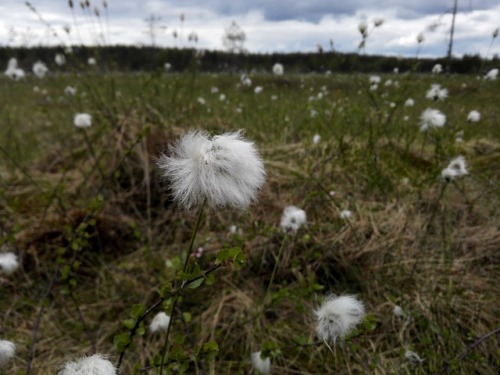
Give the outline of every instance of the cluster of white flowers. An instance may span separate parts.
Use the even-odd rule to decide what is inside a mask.
[[[452,160],[446,168],[442,170],[441,174],[443,179],[450,181],[457,178],[467,175],[468,171],[466,165],[465,158],[462,156],[458,156]]]
[[[421,125],[420,130],[422,131],[426,131],[431,128],[442,127],[446,124],[446,116],[438,110],[436,109],[427,108],[427,109],[423,111],[420,117],[421,121]]]
[[[293,206],[286,206],[282,214],[280,223],[280,227],[283,232],[289,232],[296,233],[300,227],[306,224],[307,218],[305,211],[297,207],[292,205]]]
[[[365,313],[364,305],[354,296],[347,295],[341,296],[330,295],[326,297],[323,303],[314,313],[317,319],[316,332],[319,338],[325,342],[335,342],[339,337],[343,337],[347,334],[358,324],[364,319]]]
[[[446,88],[442,88],[440,84],[432,84],[430,89],[428,90],[426,94],[426,98],[436,101],[438,100],[442,101],[448,97],[448,91]]]
[[[89,357],[84,357],[77,360],[73,362],[69,362],[65,365],[64,369],[59,372],[59,375],[117,375],[117,370],[114,365],[101,354],[95,354]]]
[[[205,132],[198,132],[192,131],[183,136],[173,147],[170,156],[162,155],[158,164],[163,174],[171,183],[172,195],[176,202],[188,209],[201,204],[205,199],[211,207],[231,206],[244,209],[254,200],[258,191],[265,181],[265,170],[259,154],[253,143],[244,139],[241,131],[211,137]]]

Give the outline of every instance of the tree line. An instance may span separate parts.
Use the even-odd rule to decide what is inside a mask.
[[[190,49],[125,46],[118,45],[101,47],[72,46],[71,51],[64,51],[59,47],[0,47],[0,63],[7,67],[8,60],[13,57],[17,59],[20,67],[29,71],[34,63],[40,60],[56,70],[64,70],[65,66],[56,68],[54,58],[56,53],[65,53],[68,60],[82,65],[87,63],[88,58],[93,57],[98,61],[99,69],[129,72],[137,72],[164,69],[166,63],[170,64],[170,71],[181,72],[188,70],[217,73],[224,72],[270,72],[273,65],[278,62],[283,64],[287,73],[323,73],[329,71],[333,73],[391,73],[396,67],[401,72],[412,70],[418,72],[430,72],[435,64],[442,64],[443,68],[449,67],[449,72],[464,74],[482,74],[486,71],[500,65],[498,55],[489,60],[484,60],[478,55],[465,55],[461,58],[453,58],[449,60],[445,57],[435,59],[425,58],[401,58],[389,56],[371,55],[352,53],[340,53],[332,51],[309,53],[231,53],[223,51]]]

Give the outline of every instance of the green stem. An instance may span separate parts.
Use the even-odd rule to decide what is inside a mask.
[[[282,241],[278,254],[277,258],[275,259],[275,263],[271,276],[264,298],[264,300],[266,300],[268,293],[269,293],[273,283],[275,276],[279,263],[284,247],[287,238],[287,234],[285,234]]]
[[[185,259],[182,272],[185,273],[187,269],[197,233],[199,229],[205,206],[206,206],[207,200],[205,199],[199,210],[198,215],[197,221],[192,235],[187,253]],[[173,300],[170,317],[171,318],[170,322],[171,322],[168,326],[164,343],[162,350],[161,359],[161,364],[159,374],[162,375],[166,356],[168,352],[168,341],[175,311],[179,297],[179,293],[177,293]]]

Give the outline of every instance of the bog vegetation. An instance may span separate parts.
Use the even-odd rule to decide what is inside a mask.
[[[499,366],[498,336],[500,175],[499,81],[474,75],[416,74],[410,69],[380,76],[357,74],[290,74],[284,69],[246,75],[200,73],[195,62],[181,74],[158,69],[150,73],[128,74],[102,70],[103,60],[86,61],[68,53],[63,70],[49,63],[49,72],[16,80],[0,76],[0,242],[1,246],[0,293],[0,339],[15,343],[16,355],[5,364],[7,373],[54,374],[76,358],[101,353],[123,373],[248,374],[254,372],[282,374],[446,374],[497,374]],[[255,200],[247,209],[211,207],[202,203],[188,211],[172,199],[171,181],[157,165],[162,154],[171,155],[172,145],[192,129],[216,135],[242,129],[265,163],[266,179]],[[344,296],[348,316],[322,320],[323,312],[341,303],[330,295]],[[340,329],[327,325],[334,320],[349,323]],[[286,207],[291,216],[281,218]]]

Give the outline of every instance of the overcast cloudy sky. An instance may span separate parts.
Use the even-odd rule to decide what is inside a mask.
[[[95,43],[99,33],[105,34],[105,44],[151,45],[151,39],[145,19],[153,15],[160,18],[155,32],[157,46],[193,46],[186,36],[195,31],[199,39],[197,48],[222,49],[222,37],[225,29],[234,19],[245,32],[247,39],[245,46],[250,52],[273,52],[314,51],[319,43],[327,51],[332,39],[335,50],[343,52],[355,52],[360,41],[359,22],[366,21],[371,26],[376,18],[384,18],[384,24],[371,32],[366,45],[366,53],[410,56],[415,54],[417,47],[416,38],[421,31],[425,36],[420,55],[437,57],[446,55],[453,0],[225,0],[119,0],[108,0],[107,13],[101,0],[90,0],[91,8],[99,10],[101,17],[89,16],[80,6],[80,0],[73,0],[75,19],[66,0],[31,0],[32,4],[43,18],[57,31],[59,39],[51,35],[47,26],[20,0],[0,0],[0,45],[51,45],[64,43],[89,44]],[[500,26],[500,0],[458,0],[459,8],[456,21],[454,55],[480,53],[485,56],[489,48],[493,31]],[[500,36],[494,42],[489,55],[500,54]],[[431,24],[438,24],[437,29],[433,32],[428,29]],[[71,26],[69,35],[63,31],[65,26]],[[179,21],[181,13],[185,17],[184,22]],[[172,36],[175,30],[178,35],[177,39]]]

